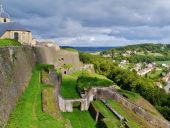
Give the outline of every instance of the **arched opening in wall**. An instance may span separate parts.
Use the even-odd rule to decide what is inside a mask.
[[[4,18],[4,22],[7,22],[6,18]]]
[[[65,76],[67,73],[67,71],[64,71]]]
[[[79,109],[80,111],[81,107],[81,102],[73,102],[73,109]]]
[[[19,33],[18,32],[14,32],[14,39],[18,41],[19,39]]]

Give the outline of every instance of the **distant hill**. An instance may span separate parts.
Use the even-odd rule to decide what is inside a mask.
[[[144,51],[158,52],[161,53],[159,52],[164,52],[170,50],[170,44],[155,44],[149,43],[151,44],[143,44],[129,45],[122,47],[117,48],[113,48],[109,50],[103,51],[103,53],[108,53],[112,51],[113,50],[123,51],[130,50],[139,52]]]

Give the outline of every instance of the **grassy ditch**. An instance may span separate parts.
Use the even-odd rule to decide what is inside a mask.
[[[54,104],[49,103],[54,100],[51,93],[51,88],[49,88],[49,86],[41,84],[39,81],[40,79],[40,66],[33,71],[32,77],[28,86],[28,87],[23,94],[19,100],[15,108],[11,114],[8,122],[6,128],[65,128],[68,123],[69,126],[69,122],[63,118],[63,117],[58,114],[57,113],[55,109],[54,111]],[[46,102],[46,108],[48,113],[43,112],[42,107],[42,96],[41,98],[42,91],[46,96],[50,96],[46,99],[44,99],[44,102]],[[54,114],[55,112],[57,115],[57,116]],[[57,117],[58,115],[59,117],[59,118]]]

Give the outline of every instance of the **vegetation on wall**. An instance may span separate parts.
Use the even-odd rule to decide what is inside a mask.
[[[103,76],[102,76],[95,74],[89,74],[87,75],[82,75],[78,77],[77,82],[77,87],[83,90],[84,89],[88,89],[92,87],[107,87],[113,85],[113,82],[112,81],[108,79]]]
[[[21,43],[15,40],[11,39],[0,39],[0,47],[11,46],[21,46]]]

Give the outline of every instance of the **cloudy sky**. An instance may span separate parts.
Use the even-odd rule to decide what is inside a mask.
[[[78,46],[118,46],[137,43],[148,43],[152,42],[159,43],[170,43],[170,0],[2,0],[3,5],[6,11],[10,14],[11,18],[15,21],[19,21],[30,29],[31,29],[35,37],[41,40],[44,39],[52,40],[57,42],[61,45]]]

